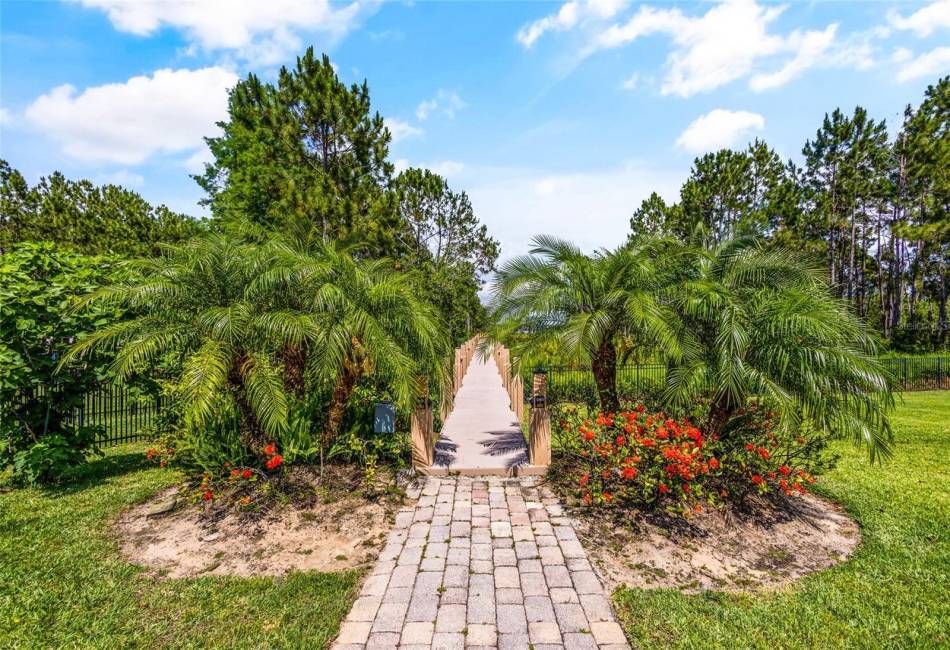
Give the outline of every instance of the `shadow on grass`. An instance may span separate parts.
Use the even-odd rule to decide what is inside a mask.
[[[95,458],[82,467],[78,468],[70,481],[62,484],[45,486],[43,490],[49,496],[54,497],[67,496],[88,488],[102,484],[112,478],[132,472],[149,468],[153,466],[141,451],[108,454],[103,457]]]

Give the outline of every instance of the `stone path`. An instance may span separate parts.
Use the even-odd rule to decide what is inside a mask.
[[[629,649],[622,630],[614,618],[609,600],[560,504],[531,477],[508,479],[497,477],[428,477],[416,505],[399,511],[387,543],[340,631],[335,650],[390,648],[413,649],[507,648],[525,650],[602,648],[612,650]]]
[[[518,418],[512,410],[495,362],[491,359],[483,360],[477,355],[471,362],[455,399],[453,409],[444,423],[440,437],[436,444],[434,464],[431,473],[457,472],[482,475],[494,474],[509,475],[517,468],[528,464],[528,451]]]

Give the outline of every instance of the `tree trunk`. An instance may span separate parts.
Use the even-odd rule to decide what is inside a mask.
[[[616,387],[616,366],[617,360],[616,350],[611,337],[605,337],[598,347],[592,359],[592,368],[601,409],[605,413],[617,413],[619,409],[619,400]]]
[[[298,400],[303,400],[305,392],[305,376],[304,378],[306,354],[302,348],[288,345],[282,350],[283,369],[283,382],[285,390],[292,395]]]
[[[346,361],[336,381],[328,409],[322,435],[322,445],[326,450],[331,445],[339,434],[349,399],[360,376],[359,366]]]
[[[710,408],[709,415],[707,420],[706,429],[707,434],[721,436],[724,428],[729,421],[736,410],[737,406],[728,394],[723,394],[714,400]]]

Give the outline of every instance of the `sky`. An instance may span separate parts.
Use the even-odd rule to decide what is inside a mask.
[[[425,166],[444,175],[454,189],[468,192],[477,214],[502,245],[502,258],[528,251],[533,234],[548,233],[571,239],[587,250],[618,245],[626,238],[630,215],[653,190],[673,201],[696,156],[724,147],[743,147],[753,138],[765,139],[784,158],[800,159],[801,145],[819,129],[824,113],[861,105],[896,130],[906,104],[918,105],[927,86],[950,72],[950,0],[923,2],[633,2],[622,0],[547,2],[328,2],[324,0],[207,0],[199,2],[128,0],[0,1],[0,155],[33,182],[57,169],[70,177],[126,185],[154,203],[197,216],[202,192],[191,178],[209,157],[203,138],[217,134],[216,122],[226,118],[227,90],[252,72],[270,81],[310,45],[328,55],[346,83],[368,81],[374,110],[385,118],[394,138],[389,153],[397,168]]]

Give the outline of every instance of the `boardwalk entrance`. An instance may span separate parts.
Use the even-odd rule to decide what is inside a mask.
[[[436,475],[455,473],[463,475],[518,475],[542,473],[544,468],[536,468],[529,465],[528,450],[520,422],[512,409],[496,364],[492,359],[484,360],[477,354],[472,360],[459,391],[455,397],[454,407],[443,425],[441,434],[435,446],[434,463],[425,473]]]

